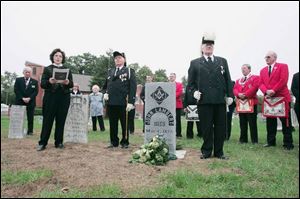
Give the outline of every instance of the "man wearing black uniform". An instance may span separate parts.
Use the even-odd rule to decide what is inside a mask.
[[[126,128],[126,112],[128,112],[134,108],[135,97],[136,93],[136,86],[137,88],[135,73],[134,69],[126,67],[126,61],[125,54],[115,51],[113,54],[115,65],[116,67],[109,70],[107,78],[102,90],[106,92],[103,99],[107,101],[108,114],[109,118],[110,130],[110,144],[107,148],[118,147],[119,143],[118,132],[118,122],[120,119],[122,130],[122,138],[120,142],[122,148],[128,148],[129,142],[129,135]]]
[[[293,75],[293,76],[291,88],[292,92],[296,99],[295,105],[294,106],[294,110],[295,110],[298,122],[299,124],[299,72],[298,72]]]
[[[229,105],[233,102],[233,96],[232,92],[231,79],[226,59],[219,57],[213,55],[215,35],[211,34],[206,34],[202,39],[202,48],[203,56],[191,61],[190,67],[188,73],[188,87],[192,89],[194,98],[197,99],[198,111],[200,122],[201,130],[203,134],[203,144],[201,148],[202,155],[199,157],[203,159],[209,158],[214,150],[214,156],[220,159],[229,159],[224,156],[223,147],[226,131],[226,104]]]
[[[31,135],[34,133],[33,132],[34,110],[36,105],[36,97],[38,93],[38,81],[32,78],[31,77],[32,69],[29,67],[25,67],[23,71],[24,77],[20,77],[16,79],[14,86],[14,90],[16,97],[16,105],[24,105],[26,106],[27,114],[28,128],[27,135]]]

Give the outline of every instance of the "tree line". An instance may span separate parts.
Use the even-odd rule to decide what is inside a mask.
[[[108,70],[114,67],[113,49],[109,49],[104,55],[97,56],[90,53],[84,53],[79,55],[67,57],[64,65],[69,68],[73,74],[80,74],[93,76],[89,86],[92,87],[92,85],[96,84],[102,87],[106,79]],[[137,84],[140,84],[144,85],[145,83],[146,76],[150,75],[154,76],[154,80],[157,82],[164,82],[168,81],[168,77],[165,69],[160,69],[153,72],[150,67],[145,65],[141,66],[137,63],[132,63],[127,66],[134,69],[136,73]],[[5,71],[4,75],[1,74],[1,103],[10,104],[14,104],[15,98],[14,90],[13,90],[15,79],[19,76],[15,73]],[[184,85],[186,85],[186,79],[184,76],[182,80]]]

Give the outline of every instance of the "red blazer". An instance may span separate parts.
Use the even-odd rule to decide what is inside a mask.
[[[248,99],[253,99],[254,103],[254,105],[258,104],[258,100],[256,94],[258,90],[259,86],[259,82],[260,80],[259,76],[255,75],[251,75],[243,84],[242,80],[243,78],[236,80],[233,90],[234,95],[238,98],[238,94],[241,93],[243,93],[246,97]]]
[[[181,83],[177,82],[176,83],[176,106],[177,110],[179,108],[183,108],[182,98],[183,86]]]
[[[268,74],[268,66],[265,66],[260,72],[260,85],[259,89],[265,94],[267,89],[268,90],[272,90],[276,91],[274,97],[285,97],[285,101],[288,102],[286,103],[291,102],[291,98],[290,93],[287,86],[289,73],[288,69],[288,65],[283,63],[275,63],[274,67],[270,76],[270,78]]]

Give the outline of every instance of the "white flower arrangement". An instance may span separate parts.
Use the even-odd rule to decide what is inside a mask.
[[[156,135],[150,142],[141,146],[139,150],[135,151],[132,155],[132,159],[128,161],[131,163],[137,162],[138,163],[142,163],[154,165],[165,165],[169,158],[168,159],[169,153],[169,147],[164,140],[163,140]]]

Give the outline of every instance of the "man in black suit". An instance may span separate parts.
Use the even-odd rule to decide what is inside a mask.
[[[35,99],[38,93],[38,81],[32,78],[31,77],[32,69],[29,67],[25,67],[23,71],[24,77],[20,77],[16,79],[14,86],[14,90],[16,97],[16,105],[25,105],[26,107],[27,113],[28,129],[27,134],[32,136],[33,132],[34,110],[35,109],[36,101]]]
[[[293,76],[291,88],[292,92],[296,99],[295,105],[294,106],[294,110],[295,110],[298,122],[299,124],[299,72],[298,72],[293,75]]]
[[[103,91],[107,93],[104,94],[104,98],[107,102],[108,113],[110,126],[110,144],[107,148],[117,147],[119,146],[118,129],[118,122],[120,119],[122,130],[122,138],[120,142],[122,148],[128,148],[129,142],[129,135],[126,128],[126,113],[133,109],[134,109],[134,105],[136,92],[136,86],[137,88],[135,73],[134,69],[126,67],[126,61],[125,54],[115,51],[113,54],[115,65],[116,67],[109,70],[107,79],[103,87]]]
[[[215,35],[211,34],[206,34],[202,39],[202,45],[201,49],[203,54],[201,57],[191,61],[190,67],[188,73],[188,87],[192,89],[193,95],[197,101],[200,124],[204,142],[201,148],[202,155],[199,157],[203,159],[209,158],[214,150],[214,156],[220,159],[229,159],[224,156],[223,148],[226,132],[226,104],[229,105],[233,102],[233,97],[230,73],[228,68],[227,59],[213,55]]]
[[[234,103],[234,100],[232,104],[228,106],[227,115],[226,121],[227,119],[226,126],[226,135],[225,139],[228,140],[230,139],[232,126],[232,118],[234,110],[236,106],[235,101]],[[232,89],[235,83],[235,81],[232,81]]]

